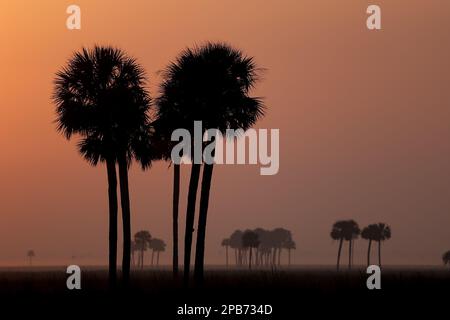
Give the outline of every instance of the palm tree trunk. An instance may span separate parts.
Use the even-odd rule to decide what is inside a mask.
[[[348,267],[349,271],[351,269],[351,265],[352,249],[352,240],[349,240],[349,256]]]
[[[178,224],[179,206],[180,184],[180,164],[174,164],[174,169],[173,192],[173,263],[173,277],[177,279],[179,270],[178,263]]]
[[[185,239],[184,256],[184,268],[183,283],[186,288],[189,282],[191,255],[194,220],[195,218],[195,211],[197,192],[200,173],[201,165],[192,163],[191,174],[188,193],[186,217]]]
[[[370,266],[370,259],[371,247],[372,241],[373,240],[369,239],[368,249],[367,258],[367,266]]]
[[[157,251],[157,266],[159,266],[159,261],[160,251]]]
[[[249,270],[251,270],[252,264],[252,249],[253,248],[249,247]]]
[[[122,269],[122,273],[123,281],[125,286],[128,284],[130,275],[130,261],[131,239],[131,220],[129,191],[128,180],[128,166],[125,154],[126,153],[122,153],[119,157],[118,162],[119,166],[120,188],[121,197],[122,213],[123,237],[123,250]]]
[[[381,269],[381,241],[378,241],[378,254],[379,266]]]
[[[275,247],[273,250],[272,262],[272,266],[276,266],[277,249],[276,247]]]
[[[339,244],[338,254],[337,259],[337,271],[339,271],[340,263],[341,252],[342,250],[343,240],[341,237]]]
[[[107,168],[108,186],[109,212],[109,272],[108,274],[109,284],[111,288],[115,288],[117,277],[117,220],[118,210],[117,187],[117,176],[115,164],[114,160],[107,160],[106,163]]]
[[[278,250],[278,266],[281,266],[281,253],[282,249],[281,246]]]
[[[201,285],[203,281],[204,273],[204,260],[205,246],[206,230],[208,209],[212,177],[214,165],[212,164],[205,164],[203,170],[199,214],[197,233],[196,251],[195,260],[194,279],[195,277],[196,284]]]
[[[229,246],[225,246],[226,248],[226,266],[228,269],[229,263],[228,248],[228,247]]]
[[[151,263],[152,267],[154,264],[154,252],[156,251],[152,250]]]

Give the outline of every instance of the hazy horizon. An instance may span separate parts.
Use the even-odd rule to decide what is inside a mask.
[[[371,223],[386,222],[392,227],[392,238],[382,244],[383,263],[387,265],[441,265],[441,255],[450,248],[450,68],[450,1],[376,1],[382,8],[382,31],[368,31],[365,26],[366,8],[372,2],[355,0],[341,1],[318,0],[220,1],[194,0],[187,3],[172,0],[130,1],[124,6],[112,1],[76,0],[82,11],[82,30],[70,31],[65,28],[67,1],[42,0],[37,4],[18,0],[0,3],[0,36],[5,47],[0,53],[3,74],[1,78],[0,141],[3,151],[0,163],[2,188],[0,206],[0,266],[27,264],[26,250],[35,249],[35,265],[58,262],[83,265],[87,261],[106,265],[108,249],[108,207],[106,170],[104,166],[91,167],[78,155],[74,141],[68,142],[56,132],[54,106],[51,100],[54,76],[76,50],[98,44],[117,46],[136,58],[148,72],[150,93],[155,97],[160,79],[158,74],[183,48],[208,41],[224,41],[252,56],[266,70],[253,95],[265,97],[267,115],[255,127],[280,129],[280,170],[276,176],[260,176],[258,166],[216,166],[212,185],[206,244],[206,264],[223,264],[225,251],[219,244],[236,229],[282,227],[291,230],[298,247],[293,254],[293,265],[335,264],[338,244],[330,239],[331,226],[336,220],[355,219],[361,228]],[[146,173],[133,164],[130,177],[133,234],[143,228],[167,243],[166,251],[161,256],[161,265],[171,262],[172,194],[172,172],[167,163],[158,162]],[[182,166],[180,216],[180,254],[183,258],[185,208],[190,167]],[[367,240],[356,240],[355,264],[363,264],[366,258]],[[346,263],[346,244],[341,262]]]

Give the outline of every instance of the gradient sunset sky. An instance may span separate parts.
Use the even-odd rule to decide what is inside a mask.
[[[51,98],[53,77],[75,50],[97,44],[113,45],[124,49],[145,67],[150,81],[149,89],[155,97],[159,81],[158,72],[184,48],[207,41],[225,41],[254,57],[259,65],[267,69],[254,95],[266,97],[267,115],[256,127],[280,129],[280,172],[274,176],[260,176],[258,166],[218,166],[214,174],[207,234],[206,263],[224,263],[224,252],[219,243],[235,229],[284,227],[290,229],[297,244],[293,262],[301,264],[334,264],[337,250],[329,235],[333,221],[354,218],[362,227],[370,223],[386,222],[392,226],[393,236],[383,247],[385,264],[441,264],[441,254],[450,248],[450,2],[442,0],[365,1],[359,0],[189,0],[133,0],[11,1],[1,0],[0,5],[0,67],[0,147],[0,265],[26,264],[26,249],[36,250],[36,264],[107,264],[107,188],[105,167],[90,167],[77,153],[74,142],[67,143],[55,130],[55,113]],[[134,165],[130,175],[133,233],[144,228],[168,243],[168,251],[160,257],[163,263],[169,263],[171,254],[171,212],[172,172],[167,163],[157,163],[145,174]],[[382,10],[382,31],[369,31],[366,27],[366,9],[369,4],[379,4]],[[71,4],[80,5],[82,12],[82,30],[69,32],[66,27],[66,7]],[[180,220],[180,249],[183,244],[185,199],[189,167],[185,165],[183,172]],[[360,239],[356,244],[355,263],[364,263],[367,243]]]

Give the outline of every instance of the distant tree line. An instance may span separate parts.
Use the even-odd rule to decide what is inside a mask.
[[[272,267],[281,266],[281,255],[283,250],[288,253],[288,265],[291,265],[291,250],[296,249],[296,245],[292,238],[291,231],[283,228],[278,228],[271,230],[267,230],[260,228],[252,230],[247,230],[243,231],[239,230],[234,231],[230,236],[222,241],[222,245],[226,250],[226,262],[227,268],[230,264],[229,257],[229,249],[234,250],[234,264],[237,266],[248,266],[250,270],[254,266],[268,266]]]

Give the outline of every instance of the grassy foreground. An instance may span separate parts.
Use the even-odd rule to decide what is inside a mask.
[[[206,305],[219,306],[223,304],[272,304],[273,312],[270,316],[258,317],[252,319],[287,319],[310,308],[319,313],[333,313],[344,306],[369,310],[374,307],[397,307],[405,299],[410,305],[417,301],[424,305],[429,302],[437,304],[440,299],[448,298],[450,286],[450,270],[440,268],[404,269],[391,269],[387,268],[382,270],[381,290],[368,290],[366,286],[367,275],[364,269],[337,272],[329,268],[319,269],[259,270],[254,271],[217,269],[206,271],[204,287],[183,289],[180,281],[173,281],[170,269],[133,271],[129,290],[120,289],[113,293],[107,291],[107,273],[104,269],[82,268],[82,289],[69,291],[66,287],[67,274],[64,267],[47,269],[0,269],[0,300],[9,306],[22,305],[33,306],[33,311],[57,307],[69,309],[73,312],[88,310],[101,313],[134,312],[163,315],[165,319],[200,319],[204,317],[180,317],[176,314],[178,306],[191,305]],[[235,319],[230,316],[222,316],[217,319]]]

